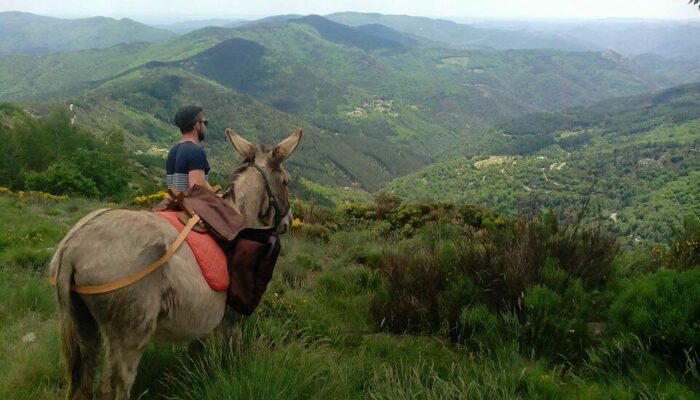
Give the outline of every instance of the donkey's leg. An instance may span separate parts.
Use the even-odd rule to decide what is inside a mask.
[[[93,322],[78,327],[81,340],[79,345],[80,351],[81,374],[78,376],[73,375],[71,381],[69,398],[77,400],[90,399],[94,398],[94,389],[96,372],[100,355],[100,340],[98,326]]]
[[[75,294],[71,294],[73,306],[72,315],[62,317],[71,319],[71,324],[64,323],[63,347],[69,372],[69,385],[67,398],[73,400],[92,399],[93,395],[95,375],[99,359],[100,345],[99,329],[96,323],[85,306]]]
[[[122,329],[115,329],[105,341],[105,362],[103,374],[101,381],[100,394],[101,398],[118,400],[129,399],[131,389],[137,373],[138,366],[146,345],[150,340],[155,330],[156,320],[152,318],[135,328],[126,330]]]

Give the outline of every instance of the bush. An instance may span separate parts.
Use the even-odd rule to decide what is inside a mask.
[[[641,278],[631,284],[615,299],[610,309],[611,324],[615,330],[622,333],[629,332],[638,336],[644,341],[649,341],[653,350],[676,357],[682,357],[686,349],[696,352],[700,345],[700,323],[698,317],[700,313],[700,268],[686,271],[675,271],[663,269],[653,274]]]
[[[26,180],[26,187],[31,190],[42,191],[60,195],[78,196],[92,198],[97,198],[100,194],[94,181],[93,181],[82,174],[76,165],[70,162],[62,161],[49,166],[44,172],[38,173],[31,173]]]
[[[375,195],[376,216],[380,219],[386,215],[393,212],[401,203],[401,199],[394,194],[382,192]]]
[[[478,230],[442,222],[431,223],[418,230],[413,238],[402,241],[396,250],[387,254],[382,269],[386,283],[371,302],[371,312],[376,325],[393,332],[439,333],[457,341],[470,340],[482,334],[486,328],[475,322],[488,311],[495,315],[514,314],[524,327],[519,335],[522,349],[575,362],[580,361],[593,340],[587,330],[587,321],[593,317],[592,307],[597,291],[608,279],[610,265],[618,250],[616,241],[597,230],[586,230],[560,224],[552,215],[539,219],[523,219],[503,225]],[[485,339],[492,346],[495,340]]]
[[[525,311],[523,333],[521,339],[522,348],[531,350],[536,354],[562,359],[561,361],[575,362],[584,358],[587,349],[591,343],[591,339],[588,334],[586,321],[588,306],[588,298],[581,285],[578,281],[573,281],[570,287],[561,294],[541,285],[537,285],[528,289],[523,300]]]
[[[684,270],[694,266],[700,266],[700,219],[695,216],[690,216],[685,219],[683,229],[668,250],[656,249],[655,254],[655,260],[658,265],[673,269],[679,269]]]
[[[490,311],[484,304],[466,307],[461,312],[459,321],[464,334],[464,338],[465,342],[478,349],[495,350],[503,345],[503,328],[499,316]]]

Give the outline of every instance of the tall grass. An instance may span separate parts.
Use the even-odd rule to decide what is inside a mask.
[[[324,227],[324,237],[286,236],[277,271],[256,314],[243,320],[230,337],[218,334],[203,339],[202,346],[148,344],[131,396],[143,399],[241,398],[274,399],[561,399],[620,399],[693,398],[699,388],[697,360],[689,347],[680,345],[677,363],[638,330],[615,323],[608,307],[618,301],[625,304],[638,286],[652,286],[648,257],[625,255],[608,264],[616,249],[607,239],[569,230],[544,219],[514,225],[484,213],[466,210],[470,225],[443,219],[437,223],[421,220],[409,231],[387,234],[380,221],[349,227]],[[64,231],[81,216],[102,204],[70,199],[64,202],[8,201],[0,195],[0,217],[7,216],[13,234],[0,241],[0,255],[7,257],[0,267],[0,399],[57,399],[66,396],[53,293],[46,283],[43,261],[21,263],[22,245],[32,251],[54,246]],[[669,319],[683,299],[679,296],[662,295]],[[41,233],[44,238],[23,244],[17,241],[33,231]],[[19,208],[35,215],[28,223],[17,215]],[[692,268],[682,274],[695,275]]]

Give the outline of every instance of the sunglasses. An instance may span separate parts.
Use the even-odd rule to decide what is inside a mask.
[[[201,119],[203,120],[195,120],[195,124],[196,122],[200,122],[202,123],[206,126],[208,126],[208,122],[210,122],[206,119]]]

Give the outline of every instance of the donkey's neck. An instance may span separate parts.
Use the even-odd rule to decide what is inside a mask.
[[[262,212],[263,203],[265,199],[263,183],[258,173],[253,168],[248,168],[239,174],[232,183],[233,186],[232,193],[226,200],[228,204],[246,218],[246,223],[248,227],[254,227],[258,222],[259,216]]]

